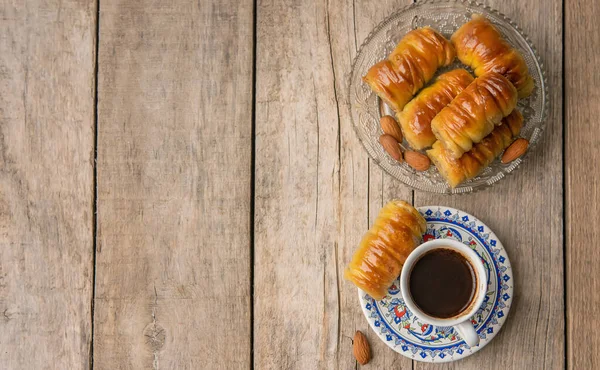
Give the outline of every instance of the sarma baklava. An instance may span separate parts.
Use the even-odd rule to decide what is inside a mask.
[[[502,120],[502,124],[498,126],[487,136],[480,142],[474,145],[472,149],[462,155],[459,159],[455,159],[443,146],[439,141],[435,143],[431,149],[426,152],[434,163],[442,176],[446,179],[450,186],[453,188],[465,181],[473,178],[479,174],[497,157],[511,144],[515,137],[519,134],[523,124],[523,117],[519,111],[515,109],[513,112]]]
[[[406,202],[399,200],[393,200],[386,204],[381,210],[374,224],[363,238],[361,242],[345,272],[345,278],[353,283],[375,299],[380,300],[386,295],[388,289],[399,275],[402,267],[407,257],[419,244],[426,229],[426,221],[415,208]]]
[[[498,30],[488,19],[481,15],[475,14],[470,21],[461,26],[452,36],[451,40],[455,47],[458,59],[463,63],[473,68],[476,76],[480,76],[488,72],[496,72],[506,77],[517,88],[519,99],[530,95],[534,87],[534,81],[529,72],[523,56],[506,41]]]
[[[428,26],[408,32],[387,59],[378,63],[371,67],[363,79],[381,99],[385,101],[394,111],[400,112],[418,91],[432,78],[439,67],[448,65],[455,59],[455,52],[451,43],[440,34]]]
[[[449,105],[442,109],[438,115],[431,122],[432,131],[451,157],[457,159],[492,132],[495,126],[500,124],[502,119],[513,111],[517,103],[517,92],[514,86],[503,76],[494,72],[489,72],[477,78],[465,89],[455,97]]]
[[[397,117],[405,138],[410,146],[416,150],[420,150],[430,147],[436,140],[431,128],[431,120],[474,80],[470,73],[463,69],[457,69],[445,73],[436,78],[435,82],[418,93],[418,95],[407,104]]]

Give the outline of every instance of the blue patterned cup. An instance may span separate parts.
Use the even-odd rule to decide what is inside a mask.
[[[474,327],[471,321],[471,317],[475,314],[484,301],[487,288],[487,279],[484,266],[477,253],[468,246],[458,241],[447,239],[437,239],[423,243],[412,252],[408,257],[403,266],[400,279],[401,292],[407,307],[420,319],[429,324],[437,326],[454,326],[458,333],[468,346],[473,347],[479,345],[479,336]],[[473,268],[476,280],[476,285],[474,293],[470,303],[467,307],[455,316],[448,318],[444,318],[434,317],[422,311],[414,301],[411,295],[409,286],[410,276],[414,266],[424,254],[436,249],[441,249],[452,250],[459,253],[470,263]]]

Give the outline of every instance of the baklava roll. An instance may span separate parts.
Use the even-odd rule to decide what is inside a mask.
[[[413,89],[404,76],[396,72],[394,66],[390,61],[386,59],[372,66],[363,79],[382,100],[396,112],[401,111],[404,106],[409,102],[413,95]]]
[[[379,300],[385,296],[388,289],[399,275],[402,267],[407,257],[419,244],[426,229],[426,221],[414,207],[404,201],[394,200],[386,204],[381,210],[374,224],[363,238],[350,263],[345,271],[345,278],[367,293],[375,299]]]
[[[431,128],[431,120],[474,80],[470,73],[463,69],[457,69],[445,73],[436,78],[435,82],[431,85],[419,92],[417,96],[409,102],[397,116],[397,117],[405,138],[411,147],[416,150],[421,150],[430,147],[436,140]]]
[[[439,67],[448,65],[455,59],[455,52],[451,43],[440,34],[428,26],[408,32],[402,39],[387,60],[378,63],[371,67],[363,79],[394,111],[400,112],[412,98],[433,76]]]
[[[515,137],[519,134],[523,124],[523,117],[519,111],[515,109],[513,112],[502,120],[502,124],[498,126],[487,136],[480,142],[474,145],[471,150],[465,153],[458,159],[453,158],[440,142],[434,143],[432,149],[428,150],[427,154],[436,166],[440,173],[446,180],[453,189],[463,182],[473,178],[479,174],[484,169],[510,145]]]
[[[517,92],[514,86],[503,76],[494,72],[489,72],[477,78],[465,89],[455,97],[449,105],[442,109],[438,115],[431,122],[432,132],[452,157],[457,159],[472,148],[473,144],[480,142],[486,136],[491,133],[495,126],[500,124],[502,119],[513,111],[517,102]]]
[[[501,34],[483,15],[475,14],[470,21],[461,26],[452,36],[451,40],[455,47],[458,58],[463,63],[473,68],[476,76],[480,76],[488,72],[496,72],[506,77],[516,87],[520,99],[529,96],[534,88],[534,81],[529,72],[523,56],[506,41]]]

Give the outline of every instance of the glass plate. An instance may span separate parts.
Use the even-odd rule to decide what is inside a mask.
[[[414,189],[445,194],[468,193],[491,186],[519,167],[526,155],[508,164],[502,164],[498,158],[478,176],[454,189],[450,188],[433,165],[428,171],[421,172],[415,171],[405,163],[398,163],[385,152],[379,142],[379,136],[383,133],[379,124],[379,118],[383,115],[394,113],[377,96],[362,79],[370,67],[377,62],[386,58],[405,34],[413,29],[425,26],[431,26],[448,38],[463,24],[470,20],[472,14],[483,14],[496,26],[510,44],[521,52],[535,81],[534,91],[528,98],[520,99],[517,106],[524,116],[524,126],[520,135],[530,141],[528,153],[532,151],[542,134],[547,113],[548,95],[546,76],[543,66],[533,46],[517,25],[501,13],[484,5],[468,1],[425,1],[410,5],[398,11],[379,24],[367,38],[361,47],[355,59],[350,77],[349,90],[350,111],[354,127],[359,139],[372,159],[388,173]],[[436,76],[449,70],[465,66],[457,61],[451,65],[438,70]],[[405,141],[404,146],[409,147]]]

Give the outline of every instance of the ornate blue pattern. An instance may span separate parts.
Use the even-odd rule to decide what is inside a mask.
[[[419,207],[419,211],[427,220],[427,230],[424,236],[424,241],[442,238],[451,238],[466,244],[478,253],[488,273],[488,288],[484,302],[472,319],[480,338],[480,344],[470,349],[452,327],[435,327],[424,323],[405,306],[397,281],[390,288],[387,295],[380,301],[376,301],[359,289],[359,295],[365,316],[377,334],[385,343],[396,351],[406,356],[420,361],[437,362],[453,361],[467,356],[477,351],[488,343],[497,333],[503,324],[512,302],[513,289],[511,281],[512,272],[509,259],[502,245],[488,227],[471,215],[451,208],[443,207]]]

